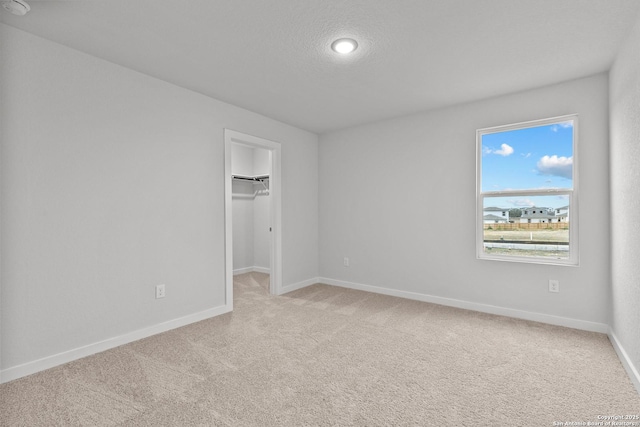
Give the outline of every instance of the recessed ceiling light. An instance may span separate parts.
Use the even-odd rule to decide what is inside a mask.
[[[347,54],[355,51],[359,44],[355,40],[348,38],[343,38],[334,41],[331,45],[332,50],[338,53],[343,54]]]
[[[8,11],[15,15],[22,16],[26,14],[26,13],[30,11],[30,6],[23,0],[13,0],[7,1],[2,3],[3,8]]]

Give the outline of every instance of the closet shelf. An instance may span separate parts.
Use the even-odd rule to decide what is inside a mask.
[[[269,175],[248,176],[236,175],[232,175],[232,179],[234,180],[247,182],[251,182],[255,184],[263,183],[265,180],[269,180]]]
[[[239,182],[248,182],[254,184],[262,184],[262,189],[254,191],[253,197],[255,198],[256,195],[269,195],[269,175],[244,176],[240,175],[232,175],[232,180]]]

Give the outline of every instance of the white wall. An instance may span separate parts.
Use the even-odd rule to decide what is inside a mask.
[[[254,267],[254,199],[238,198],[232,198],[233,232],[233,268],[234,272]],[[233,185],[233,194],[243,194],[253,192],[252,183],[241,183],[235,182]]]
[[[610,72],[610,76],[611,178],[612,246],[611,251],[612,273],[612,310],[611,323],[613,332],[626,352],[630,363],[636,368],[636,387],[640,378],[637,373],[640,368],[640,336],[638,332],[640,323],[640,265],[638,261],[640,257],[640,191],[638,187],[640,180],[640,16],[635,27],[620,51]]]
[[[561,317],[596,323],[593,328],[602,330],[608,321],[610,264],[609,258],[608,133],[608,78],[604,74],[539,89],[338,131],[320,136],[320,276],[335,282],[345,282],[506,308],[513,310]],[[580,167],[580,267],[573,267],[476,260],[475,226],[476,129],[568,114],[579,113],[580,138],[578,147]],[[548,293],[549,278],[560,280],[561,293]],[[343,257],[350,257],[350,267],[343,267]],[[450,214],[443,218],[444,209]]]
[[[254,168],[254,152],[253,148],[245,146],[238,144],[233,144],[232,149],[232,174],[236,175],[251,176],[255,174],[253,172]]]
[[[257,148],[253,148],[253,174],[257,176],[262,175],[270,175],[270,157],[269,150],[265,149]]]
[[[16,366],[142,329],[224,304],[224,183],[223,128],[229,128],[282,143],[283,285],[291,285],[318,276],[317,257],[317,136],[236,107],[172,85],[0,24],[0,36],[4,41],[0,66],[2,162],[1,166],[2,296],[2,366],[5,379]],[[154,285],[165,282],[167,298],[154,300]],[[303,170],[311,185],[300,186],[298,179]]]
[[[232,181],[232,190],[235,197],[232,198],[233,210],[233,270],[242,272],[257,267],[262,271],[270,269],[270,234],[269,230],[270,216],[269,195],[260,194],[254,198],[241,197],[253,195],[255,191],[264,187],[241,181]],[[269,151],[265,149],[247,147],[239,144],[232,144],[232,174],[248,176],[270,175],[270,162]]]

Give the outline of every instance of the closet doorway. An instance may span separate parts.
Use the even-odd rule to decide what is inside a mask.
[[[281,294],[281,184],[280,180],[281,150],[279,143],[228,129],[224,129],[225,147],[225,248],[226,306],[233,308],[233,273],[259,272],[269,274],[269,293],[275,295]]]

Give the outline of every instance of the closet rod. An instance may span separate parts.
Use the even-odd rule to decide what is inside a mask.
[[[269,175],[252,176],[232,175],[232,179],[237,180],[244,181],[257,182],[261,182],[269,179]]]

